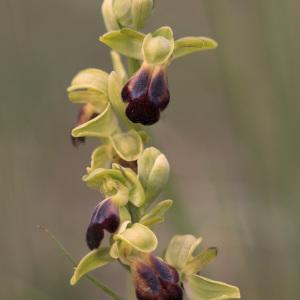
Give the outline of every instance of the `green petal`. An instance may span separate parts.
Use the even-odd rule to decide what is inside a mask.
[[[118,23],[115,15],[113,11],[113,0],[104,0],[102,6],[102,13],[105,25],[108,31],[116,30],[120,29],[120,27]]]
[[[236,299],[240,299],[240,293],[239,288],[231,285],[226,284],[222,282],[216,281],[211,280],[201,276],[195,275],[190,275],[184,283],[185,290],[189,300],[217,300]]]
[[[165,254],[165,258],[168,264],[169,264],[174,267],[178,270],[181,271],[185,266],[188,261],[192,258],[192,254],[196,248],[201,242],[203,238],[196,238],[195,236],[191,235],[176,235],[170,241]]]
[[[153,147],[145,149],[138,161],[138,172],[139,178],[145,190],[146,202],[150,202],[154,200],[159,194],[164,187],[168,180],[169,176],[170,167],[166,157],[157,149]]]
[[[143,150],[143,143],[141,138],[139,134],[134,130],[130,130],[129,132],[125,133],[118,133],[111,136],[110,139],[115,151],[123,160],[128,161],[133,161],[137,160],[140,156]]]
[[[129,57],[141,60],[142,58],[142,47],[144,38],[144,34],[140,33],[137,31],[127,28],[125,28],[118,31],[112,31],[107,33],[100,37],[100,41],[102,42],[114,50],[128,57]]]
[[[155,224],[160,223],[164,221],[164,216],[165,214],[171,206],[172,206],[173,202],[172,200],[165,200],[160,202],[151,210],[151,211],[143,216],[139,222],[144,225],[146,226],[150,226]]]
[[[212,39],[204,37],[186,37],[175,41],[174,55],[174,59],[188,55],[197,52],[206,50],[215,49],[218,45],[218,43]]]
[[[184,276],[195,274],[202,270],[202,268],[214,259],[217,255],[217,248],[213,247],[209,248],[200,253],[189,261],[185,266],[182,271],[183,274],[184,272]]]
[[[114,236],[115,239],[123,241],[135,249],[139,251],[148,253],[152,252],[156,249],[157,245],[157,239],[154,233],[147,227],[141,224],[137,223],[136,223],[132,225],[132,226],[121,233]]]
[[[169,27],[162,27],[153,33],[149,33],[145,38],[143,43],[143,47],[142,49],[144,58],[148,63],[153,64],[162,64],[166,62],[170,58],[173,53],[174,49],[174,42],[172,29]]]
[[[109,254],[109,248],[101,248],[92,251],[82,258],[78,265],[75,269],[75,271],[70,281],[71,285],[75,285],[79,280],[80,278],[89,272],[105,265],[109,263],[113,260]]]
[[[119,131],[118,123],[116,118],[111,109],[110,104],[108,104],[106,108],[100,115],[85,123],[77,127],[72,130],[72,136],[75,137],[89,137],[87,136],[94,137],[107,137]]]
[[[91,158],[91,166],[87,168],[87,172],[89,173],[98,168],[107,168],[110,166],[112,159],[113,155],[112,154],[112,149],[111,145],[104,145],[97,147],[93,152]]]
[[[136,28],[138,29],[143,28],[147,20],[150,16],[152,12],[153,8],[153,0],[132,0],[131,8],[132,20],[132,25]]]
[[[70,101],[77,103],[89,103],[95,106],[100,112],[106,107],[108,100],[108,74],[102,70],[90,68],[80,71],[74,78],[71,83],[71,86],[67,90]]]

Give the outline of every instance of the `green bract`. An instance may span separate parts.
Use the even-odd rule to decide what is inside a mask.
[[[109,254],[109,248],[100,248],[92,251],[82,258],[78,265],[75,269],[75,271],[70,281],[71,285],[75,285],[79,280],[80,278],[89,272],[105,265],[109,263],[113,260],[111,256]]]
[[[146,197],[146,202],[150,202],[154,200],[159,194],[167,182],[168,181],[169,173],[170,169],[169,164],[164,154],[163,154],[157,149],[153,147],[145,149],[138,161],[138,175],[141,182],[144,188]]]

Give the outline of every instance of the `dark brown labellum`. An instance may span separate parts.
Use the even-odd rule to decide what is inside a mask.
[[[113,203],[110,198],[100,203],[96,206],[92,215],[91,219],[86,235],[86,240],[89,248],[92,250],[99,247],[104,236],[104,229],[111,233],[114,233],[118,229],[120,221],[119,216],[119,210],[118,206]]]
[[[138,101],[133,101],[129,103],[126,109],[126,114],[129,119],[134,123],[140,123],[144,125],[150,125],[154,124],[159,120],[160,116],[160,112],[158,108],[153,104],[146,99],[145,98]]]
[[[170,99],[165,67],[161,65],[157,66],[151,66],[145,63],[144,63],[138,72],[127,82],[122,91],[122,98],[124,102],[128,103],[126,110],[127,117],[134,123],[140,123],[144,125],[151,125],[157,122],[160,117],[160,112],[166,108]]]
[[[141,260],[136,262],[132,268],[132,272],[134,277],[134,281],[136,289],[136,295],[138,300],[183,300],[183,292],[179,284],[179,276],[176,270],[158,258],[152,255],[145,255]]]

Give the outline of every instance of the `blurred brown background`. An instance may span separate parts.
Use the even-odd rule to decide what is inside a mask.
[[[163,25],[171,25],[177,38],[187,35],[203,35],[215,38],[221,46],[216,50],[188,57],[174,63],[169,70],[169,77],[172,101],[161,122],[153,127],[156,140],[170,160],[173,173],[173,184],[178,191],[169,193],[177,202],[168,220],[167,227],[159,226],[159,235],[162,249],[173,234],[190,232],[203,236],[205,246],[218,246],[220,255],[217,260],[205,269],[204,275],[238,285],[245,300],[287,300],[300,298],[299,217],[300,173],[299,144],[300,114],[299,94],[300,42],[300,4],[293,0],[190,0],[186,1],[156,0],[156,9],[146,30],[152,30]],[[110,71],[109,51],[96,40],[105,31],[100,15],[100,1],[84,0],[1,0],[0,5],[1,70],[0,132],[1,136],[0,159],[1,172],[0,249],[0,299],[46,299],[109,299],[84,279],[75,287],[70,287],[68,281],[73,269],[50,240],[36,228],[39,223],[49,227],[77,259],[87,252],[84,236],[90,213],[100,195],[87,189],[80,180],[96,142],[92,140],[77,150],[71,147],[68,134],[78,108],[68,102],[65,91],[73,75],[82,68],[95,67]],[[121,293],[126,289],[126,274],[116,265],[96,272],[97,276]]]

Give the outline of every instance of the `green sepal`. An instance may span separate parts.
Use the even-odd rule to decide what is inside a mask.
[[[171,200],[165,200],[160,202],[154,207],[154,208],[150,210],[150,212],[146,214],[140,219],[139,223],[140,223],[146,226],[151,226],[155,224],[164,222],[164,216],[166,212],[170,209],[173,203],[173,201]]]
[[[75,270],[71,279],[70,282],[71,285],[75,285],[80,279],[83,276],[89,272],[105,265],[113,261],[112,257],[109,254],[110,249],[108,248],[100,248],[92,251],[82,258]]]
[[[175,235],[170,241],[165,254],[165,258],[166,262],[175,268],[179,271],[180,271],[185,267],[186,263],[192,259],[192,254],[201,242],[203,238],[196,238],[195,236],[191,235]]]
[[[81,71],[75,76],[67,90],[70,101],[77,103],[89,103],[93,105],[100,113],[106,107],[108,100],[108,74],[100,69],[89,68]]]
[[[213,49],[217,48],[218,44],[215,40],[205,37],[186,37],[176,40],[175,43],[174,54],[173,58],[176,59],[196,52]]]
[[[142,53],[142,49],[143,41],[145,36],[141,33],[132,29],[126,28],[123,29],[109,32],[100,37],[100,41],[102,42],[114,50],[128,57],[134,58],[140,60],[143,58]]]
[[[205,266],[213,260],[217,255],[217,249],[216,247],[212,247],[203,251],[191,259],[184,267],[182,271],[185,277],[200,272],[203,268]]]
[[[132,0],[131,8],[132,20],[132,26],[135,28],[139,29],[143,28],[147,20],[150,16],[152,12],[153,8],[154,5],[153,0]]]
[[[102,6],[102,13],[105,25],[108,31],[117,30],[121,29],[120,28],[113,10],[113,0],[104,0]]]
[[[72,130],[72,136],[75,137],[100,137],[98,138],[108,137],[113,134],[119,131],[120,130],[118,124],[118,122],[111,108],[110,104],[107,104],[107,105],[104,111],[98,116],[83,124],[77,127]]]
[[[88,174],[83,176],[82,180],[86,183],[88,187],[98,190],[102,191],[107,197],[112,196],[118,192],[118,189],[129,188],[127,185],[128,184],[126,179],[121,171],[117,169],[105,169],[99,168],[94,170]]]
[[[193,300],[217,300],[236,299],[240,299],[240,292],[238,287],[226,284],[222,282],[216,281],[197,275],[192,275],[187,277],[184,283],[184,287],[188,297],[188,299]]]
[[[143,143],[141,138],[139,134],[134,130],[130,130],[129,132],[123,133],[117,133],[111,136],[110,139],[112,145],[119,157],[126,161],[134,161],[138,160],[140,156],[143,151]]]
[[[173,53],[174,49],[174,41],[172,29],[169,27],[162,27],[152,33],[150,33],[145,37],[142,48],[144,60],[150,64],[161,64],[166,63]]]
[[[154,233],[147,227],[141,224],[137,223],[136,223],[132,225],[132,226],[121,233],[114,235],[114,239],[117,240],[124,242],[131,247],[138,251],[148,253],[152,252],[156,249],[158,242],[156,237]]]
[[[168,161],[164,154],[163,154],[157,149],[153,147],[150,147],[145,149],[138,161],[138,175],[141,182],[145,190],[146,202],[150,203],[152,201],[156,198],[164,187],[168,180],[169,176],[170,169]]]
[[[106,144],[98,147],[94,150],[91,156],[91,166],[87,168],[87,173],[89,173],[98,168],[106,168],[110,167],[111,163],[113,158],[112,147],[110,144]]]

